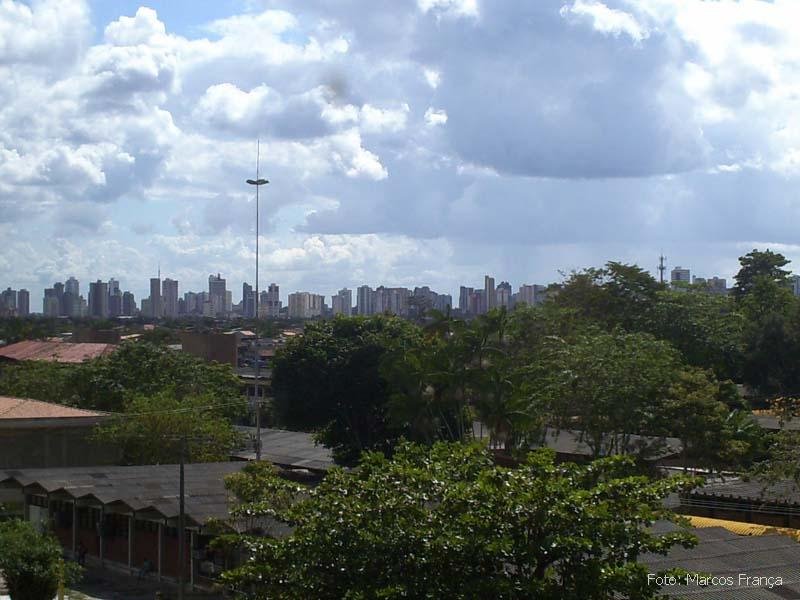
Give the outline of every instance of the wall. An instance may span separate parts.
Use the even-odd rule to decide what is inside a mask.
[[[104,465],[114,464],[119,456],[118,450],[109,445],[95,442],[90,439],[94,426],[88,427],[66,427],[19,429],[0,429],[0,469],[41,468]]]
[[[183,351],[208,361],[213,361],[230,364],[235,367],[238,365],[238,352],[239,336],[235,334],[209,333],[203,333],[183,331],[179,333]]]

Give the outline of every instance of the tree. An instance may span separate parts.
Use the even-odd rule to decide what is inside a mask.
[[[736,283],[732,292],[735,299],[739,302],[751,292],[759,278],[764,278],[786,288],[788,281],[789,271],[782,268],[791,262],[781,254],[773,252],[768,249],[764,251],[754,250],[739,258],[741,268],[735,277]]]
[[[721,391],[719,382],[710,374],[700,369],[684,369],[677,372],[669,389],[664,414],[665,433],[680,439],[682,444],[682,460],[684,468],[690,466],[716,467],[729,466],[734,454],[747,453],[750,449],[736,445],[734,438],[734,431],[727,427],[729,412],[727,406],[719,400]]]
[[[39,533],[30,521],[13,520],[0,523],[0,571],[13,600],[51,600],[55,596],[59,586],[59,581],[66,583],[77,579],[80,571],[77,565],[64,563],[61,557],[62,550],[60,544],[52,535]]]
[[[540,363],[530,368],[530,385],[540,399],[540,404],[552,411],[556,423],[561,427],[580,430],[585,441],[596,457],[606,454],[631,451],[631,434],[645,434],[658,431],[668,388],[673,375],[680,363],[678,354],[670,345],[647,334],[615,331],[610,333],[581,335],[572,345],[558,338],[549,340],[547,353]]]
[[[657,292],[663,288],[651,275],[636,265],[630,265],[611,261],[602,268],[592,268],[572,273],[565,283],[560,286],[554,302],[561,307],[577,309],[586,317],[598,323],[603,323],[609,329],[620,326],[632,331],[645,319],[656,299]]]
[[[727,297],[703,292],[663,290],[658,293],[647,320],[641,323],[640,329],[670,343],[681,352],[683,359],[690,365],[700,368],[713,370],[718,377],[738,379],[742,368],[743,354],[743,333],[746,322],[743,315]]]
[[[136,395],[153,396],[169,388],[177,398],[201,394],[212,397],[215,403],[226,405],[223,410],[230,418],[242,414],[245,408],[242,391],[242,384],[229,364],[209,363],[189,354],[146,342],[123,342],[114,353],[80,365],[75,369],[70,383],[77,405],[83,408],[111,411],[121,411],[125,405],[126,400]]]
[[[364,449],[389,451],[395,442],[405,431],[390,420],[388,404],[391,393],[386,379],[381,372],[381,363],[386,354],[396,349],[410,351],[421,342],[421,328],[400,318],[380,315],[373,317],[344,317],[307,324],[303,336],[297,336],[275,355],[272,383],[274,397],[274,415],[279,425],[293,429],[316,430],[320,441],[332,449],[337,462],[354,463]]]
[[[124,412],[97,429],[96,436],[99,440],[121,448],[121,463],[126,464],[151,464],[174,463],[179,461],[183,441],[186,462],[211,462],[228,460],[232,451],[243,441],[226,417],[224,409],[218,406],[214,397],[210,395],[193,395],[180,398],[170,388],[152,396],[136,395],[127,401]]]
[[[243,560],[240,567],[224,573],[222,580],[239,599],[278,598],[517,598],[595,600],[623,597],[654,598],[658,589],[647,584],[647,568],[637,562],[647,552],[664,553],[677,543],[689,547],[695,542],[685,531],[658,537],[647,529],[657,519],[677,520],[662,504],[669,492],[686,491],[696,482],[674,477],[656,481],[635,474],[632,460],[620,458],[601,459],[589,465],[555,465],[551,451],[536,451],[518,468],[497,467],[484,446],[440,442],[431,448],[402,444],[390,460],[380,453],[365,453],[358,469],[350,472],[334,469],[322,483],[282,511],[265,497],[262,503],[246,503],[239,510],[270,516],[293,526],[293,531],[282,538],[240,538]]]

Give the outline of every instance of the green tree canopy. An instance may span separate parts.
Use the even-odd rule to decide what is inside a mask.
[[[58,589],[59,581],[66,583],[76,580],[79,575],[79,570],[75,564],[65,564],[61,556],[62,552],[61,545],[52,535],[39,533],[31,522],[17,520],[0,522],[0,572],[13,600],[52,600]]]
[[[182,440],[186,440],[184,449],[186,462],[211,462],[228,460],[232,451],[243,441],[225,415],[228,407],[220,406],[216,398],[210,394],[177,397],[173,389],[169,388],[152,396],[136,395],[126,401],[125,412],[115,417],[109,423],[99,427],[95,436],[100,440],[121,448],[122,464],[148,464],[177,463],[180,458]],[[244,406],[244,398],[238,400]]]
[[[420,328],[398,317],[376,316],[371,318],[344,317],[307,324],[303,335],[293,339],[277,353],[273,363],[272,385],[274,396],[274,415],[279,425],[294,429],[317,430],[321,442],[332,449],[337,460],[344,462],[354,462],[363,450],[389,450],[404,430],[392,422],[388,414],[389,388],[380,368],[383,357],[396,348],[411,350],[422,341]]]
[[[241,511],[268,516],[291,525],[294,531],[282,538],[240,538],[244,560],[241,567],[223,574],[223,580],[237,597],[250,599],[273,598],[518,598],[592,600],[626,597],[643,599],[655,597],[658,589],[647,584],[647,568],[638,562],[645,552],[666,553],[674,544],[693,545],[693,539],[685,531],[658,537],[647,530],[658,519],[676,519],[662,504],[667,493],[688,489],[695,482],[677,477],[656,481],[635,474],[630,459],[603,459],[586,466],[556,465],[549,451],[534,452],[519,468],[496,467],[489,452],[482,446],[441,442],[430,448],[403,444],[390,460],[378,453],[366,453],[356,471],[332,470],[319,486],[283,511],[267,498],[241,506]]]
[[[595,456],[631,451],[631,434],[647,434],[657,431],[659,417],[663,414],[667,391],[673,376],[680,364],[679,355],[672,346],[647,334],[614,332],[580,336],[573,344],[557,338],[549,340],[549,351],[542,361],[530,369],[531,385],[541,399],[541,405],[549,408],[557,424],[563,428],[580,430]]]
[[[781,254],[769,250],[761,251],[755,249],[739,258],[741,268],[735,277],[736,283],[733,289],[733,296],[739,302],[752,291],[758,280],[762,278],[785,287],[788,281],[789,271],[782,268],[791,262]]]

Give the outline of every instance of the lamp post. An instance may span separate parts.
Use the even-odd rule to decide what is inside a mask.
[[[260,186],[270,183],[266,179],[260,178],[260,139],[257,144],[257,162],[256,179],[247,179],[246,183],[256,187],[256,260],[255,283],[255,299],[254,303],[255,311],[256,328],[255,351],[256,356],[255,365],[255,382],[254,386],[255,404],[256,430],[256,440],[255,444],[256,454],[256,460],[260,462],[261,456],[261,431],[260,408],[261,404],[259,392],[260,358],[259,336],[258,323],[259,313],[258,309],[259,305],[259,190]]]

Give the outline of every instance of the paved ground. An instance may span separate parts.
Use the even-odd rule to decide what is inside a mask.
[[[164,600],[177,600],[177,591],[175,587],[164,583],[159,584],[154,578],[139,581],[134,577],[110,571],[88,568],[82,582],[73,586],[72,590],[65,596],[70,600],[154,600],[156,593],[160,591]],[[216,600],[221,599],[222,595],[193,593],[186,592],[183,597],[187,600]],[[0,600],[10,600],[3,585],[2,579],[0,579]]]

